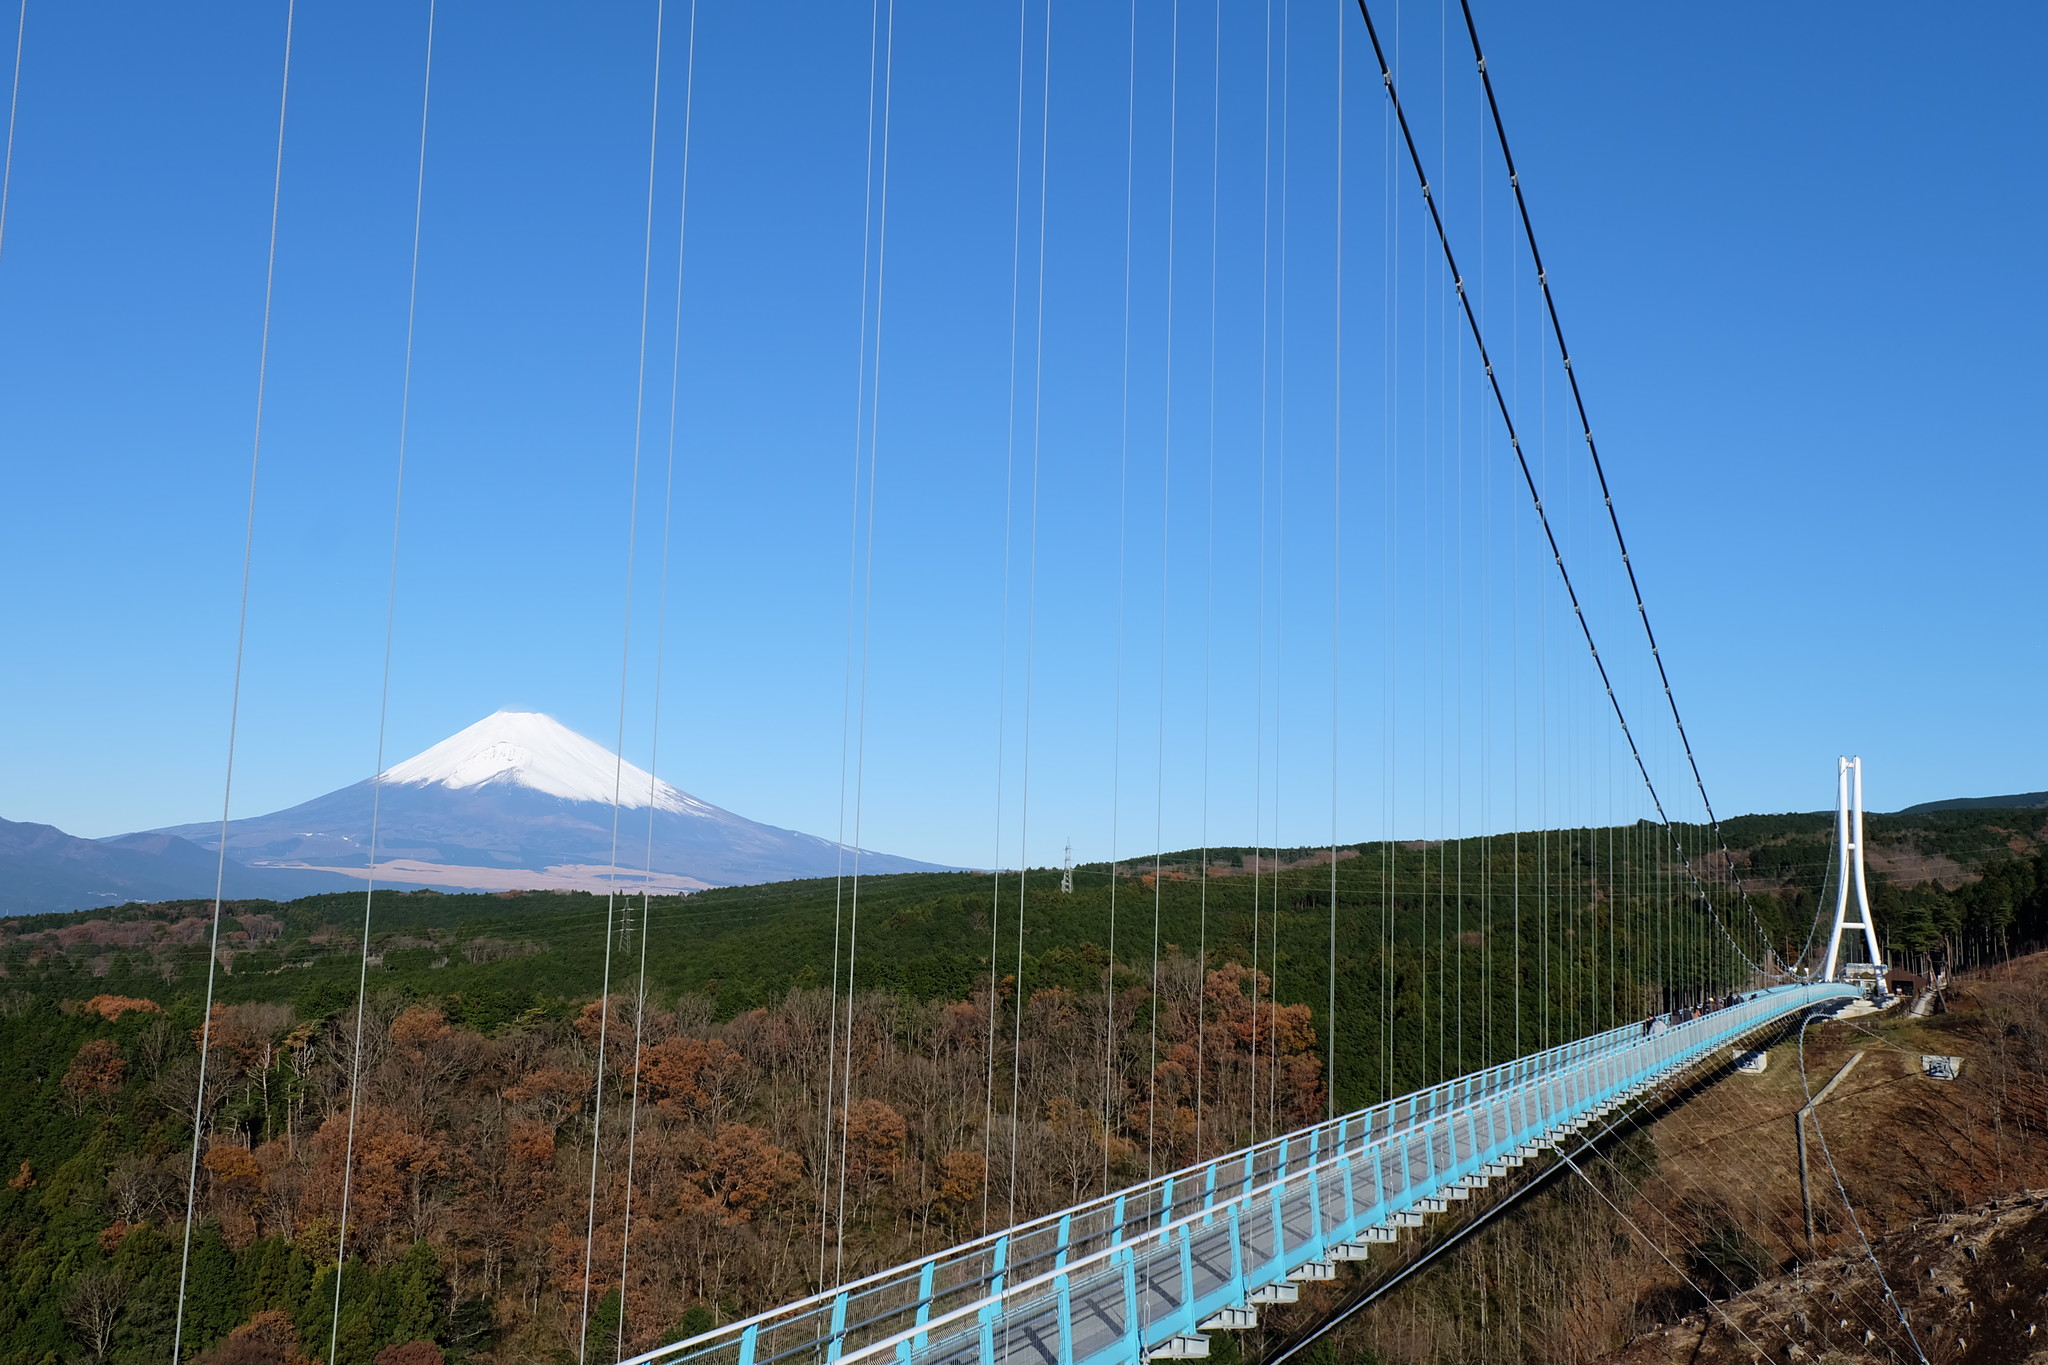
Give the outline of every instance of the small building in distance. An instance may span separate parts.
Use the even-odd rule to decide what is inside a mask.
[[[1888,994],[1907,1000],[1915,1000],[1928,990],[1928,979],[1924,975],[1900,968],[1887,968],[1885,975],[1885,987]]]

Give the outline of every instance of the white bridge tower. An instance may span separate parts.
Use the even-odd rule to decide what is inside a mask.
[[[1876,936],[1865,876],[1864,847],[1864,819],[1861,759],[1845,757],[1838,760],[1837,860],[1837,891],[1835,913],[1821,979],[1836,980],[1838,970],[1862,964],[1841,962],[1844,930],[1860,930],[1867,955],[1866,961],[1882,977],[1885,962]],[[1853,879],[1856,919],[1849,919],[1850,888]]]

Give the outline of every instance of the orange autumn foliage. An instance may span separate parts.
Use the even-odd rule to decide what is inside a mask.
[[[593,1082],[589,1075],[557,1066],[545,1066],[532,1071],[503,1092],[506,1099],[515,1103],[530,1106],[550,1129],[581,1109],[592,1092]]]
[[[301,1353],[297,1332],[290,1314],[280,1309],[269,1309],[255,1314],[251,1320],[233,1329],[228,1336],[209,1350],[194,1357],[194,1365],[317,1365]]]
[[[162,1007],[151,999],[102,994],[86,1000],[82,1008],[111,1022],[130,1012],[163,1013]]]
[[[244,1146],[223,1144],[209,1148],[201,1162],[222,1190],[235,1193],[260,1193],[264,1184],[263,1170],[252,1151]]]
[[[65,1094],[77,1105],[110,1098],[120,1090],[126,1066],[117,1046],[109,1039],[92,1039],[83,1044],[75,1055],[60,1083]]]
[[[688,1174],[691,1183],[683,1190],[680,1206],[685,1212],[706,1212],[728,1226],[749,1222],[778,1203],[793,1190],[802,1176],[801,1161],[793,1154],[774,1145],[767,1131],[744,1124],[729,1124],[695,1150]]]
[[[648,1097],[665,1109],[717,1120],[745,1091],[752,1069],[745,1059],[722,1040],[675,1036],[642,1050],[641,1082]]]
[[[846,1178],[851,1185],[863,1185],[887,1179],[895,1174],[903,1161],[907,1127],[904,1117],[888,1104],[868,1098],[854,1103],[844,1116]]]
[[[350,1183],[350,1224],[369,1235],[386,1229],[420,1209],[429,1188],[449,1168],[446,1140],[382,1106],[364,1103],[357,1112],[354,1146],[354,1168]],[[348,1145],[348,1115],[342,1110],[327,1118],[312,1140],[318,1175],[301,1210],[301,1225],[321,1214],[338,1214]]]

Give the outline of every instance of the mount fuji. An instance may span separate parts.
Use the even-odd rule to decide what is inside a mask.
[[[500,711],[371,778],[285,810],[228,824],[228,856],[248,866],[367,876],[373,807],[377,823],[377,882],[473,890],[603,890],[615,885],[661,892],[819,876],[852,869],[852,849],[818,837],[751,821],[691,796],[541,713]],[[872,874],[948,870],[933,864],[862,851],[859,869]],[[155,830],[218,851],[220,826],[194,824]],[[616,797],[617,873],[612,872]]]

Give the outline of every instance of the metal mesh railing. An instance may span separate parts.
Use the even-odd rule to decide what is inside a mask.
[[[894,1358],[923,1365],[1104,1365],[1113,1360],[1135,1361],[1314,1263],[1363,1254],[1359,1247],[1423,1217],[1744,1034],[1791,1013],[1857,993],[1842,982],[1777,987],[1730,1007],[1652,1034],[1637,1023],[1562,1045],[1216,1158],[633,1358],[625,1365],[789,1365]]]

